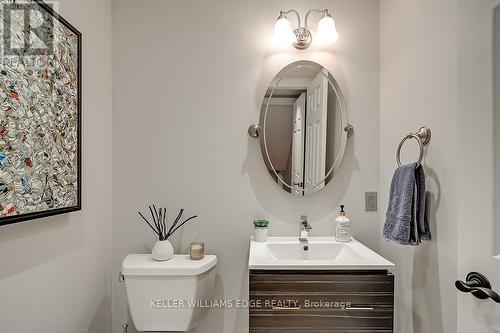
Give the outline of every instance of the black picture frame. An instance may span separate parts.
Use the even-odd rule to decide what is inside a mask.
[[[50,6],[43,1],[39,0],[32,0],[32,2],[36,4],[44,10],[73,33],[77,36],[77,92],[77,165],[77,203],[75,206],[43,211],[10,216],[0,217],[0,227],[11,224],[21,222],[68,213],[82,210],[82,33],[60,15]]]

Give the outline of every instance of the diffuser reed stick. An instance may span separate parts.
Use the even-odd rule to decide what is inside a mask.
[[[141,217],[147,224],[157,235],[159,240],[162,241],[166,240],[176,232],[180,228],[185,224],[191,220],[198,217],[197,215],[192,216],[186,219],[182,223],[178,224],[183,215],[184,209],[181,209],[178,214],[174,221],[169,228],[167,228],[168,224],[167,217],[167,208],[158,208],[158,210],[154,204],[152,206],[148,206],[151,216],[152,222],[145,218],[143,214],[139,211],[138,213]]]

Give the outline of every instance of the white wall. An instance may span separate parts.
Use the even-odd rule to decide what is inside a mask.
[[[458,166],[463,157],[464,150],[458,156],[458,50],[457,35],[458,13],[457,2],[452,0],[382,0],[381,5],[381,43],[380,90],[380,158],[381,208],[380,213],[381,229],[385,219],[385,207],[387,207],[389,186],[395,165],[395,151],[401,139],[409,132],[417,130],[420,126],[427,125],[432,129],[432,140],[426,153],[425,170],[428,178],[427,185],[430,192],[430,223],[433,239],[416,248],[381,241],[381,253],[396,264],[396,332],[412,332],[417,333],[438,332],[457,333],[457,294],[453,284],[457,274],[457,205],[459,185]],[[409,144],[403,156],[403,160],[415,159],[418,155],[415,143]]]
[[[110,2],[101,0],[60,0],[59,5],[60,13],[83,33],[83,211],[0,227],[0,332],[30,333],[35,332],[68,333],[101,333],[110,331],[110,307],[111,299],[110,276],[112,257],[112,235],[111,138],[111,73],[110,66],[111,54],[110,41],[111,23]]]
[[[185,252],[191,240],[206,241],[207,252],[217,254],[219,261],[215,297],[228,299],[247,298],[248,289],[247,270],[248,240],[252,232],[251,220],[262,216],[272,221],[271,234],[295,236],[298,229],[298,217],[302,214],[309,215],[314,235],[333,235],[333,223],[339,203],[345,203],[352,219],[354,235],[373,248],[378,249],[379,213],[364,213],[364,191],[379,191],[379,2],[370,0],[259,1],[213,1],[115,0],[113,4],[113,128],[114,201],[116,246],[115,274],[119,271],[121,261],[128,253],[147,253],[154,239],[153,235],[138,217],[137,212],[152,203],[169,206],[171,212],[183,206],[188,213],[197,213],[201,218],[186,227],[174,242],[179,253]],[[295,198],[281,190],[271,179],[262,160],[258,141],[248,137],[246,131],[249,125],[258,121],[261,103],[267,86],[277,72],[288,63],[301,59],[317,61],[330,70],[341,86],[349,107],[350,121],[355,126],[355,134],[349,141],[344,162],[337,175],[325,190],[308,198]],[[285,52],[274,50],[269,43],[275,21],[280,9],[297,8],[302,14],[312,7],[333,9],[341,39],[333,49],[301,51],[290,49]],[[197,332],[247,332],[248,311],[212,310]],[[113,313],[114,332],[119,332],[119,324],[128,320],[123,284],[116,284]]]

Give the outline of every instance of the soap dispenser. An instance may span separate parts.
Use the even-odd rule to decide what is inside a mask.
[[[349,217],[348,219],[344,210],[344,205],[340,205],[341,211],[340,209],[339,215],[335,220],[336,225],[335,234],[335,239],[337,242],[341,242],[345,243],[351,241],[350,222]]]

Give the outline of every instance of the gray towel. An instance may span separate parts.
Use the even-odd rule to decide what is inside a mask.
[[[383,235],[385,239],[394,241],[404,245],[419,245],[422,240],[430,240],[431,236],[428,224],[426,219],[425,204],[425,176],[423,168],[414,163],[398,167],[395,172],[392,180],[390,192],[389,204],[386,216],[386,220],[383,231]]]
[[[416,183],[415,190],[415,195],[416,199],[415,206],[417,210],[416,220],[417,228],[417,234],[420,240],[431,240],[431,235],[429,225],[427,219],[426,206],[426,197],[425,176],[424,169],[420,164],[415,170],[415,179]]]

